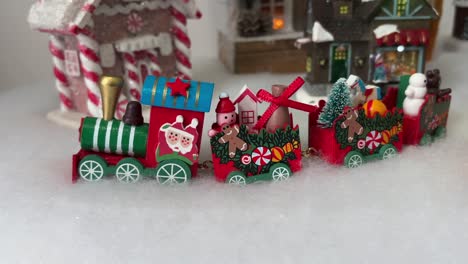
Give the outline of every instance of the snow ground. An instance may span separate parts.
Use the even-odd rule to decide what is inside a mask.
[[[465,114],[468,97],[468,43],[456,42],[447,37],[451,29],[443,27],[436,58],[432,64],[440,68],[443,75],[443,86],[454,89],[447,138],[429,147],[407,147],[397,159],[391,162],[373,162],[355,170],[330,166],[315,158],[304,160],[304,170],[287,182],[279,184],[257,184],[241,188],[234,188],[215,182],[210,171],[203,171],[200,177],[187,186],[166,187],[157,185],[154,181],[146,181],[133,185],[122,185],[112,178],[97,184],[78,183],[73,186],[70,182],[71,155],[78,150],[78,133],[46,121],[46,113],[57,106],[51,82],[0,90],[1,147],[0,158],[0,263],[295,263],[427,263],[466,263],[468,259],[468,136],[468,123]],[[267,88],[274,83],[288,83],[296,76],[264,74],[233,76],[225,72],[219,63],[211,60],[196,59],[195,79],[216,82],[217,93],[224,90],[233,93],[246,83],[253,88]],[[302,139],[306,139],[306,115],[299,114],[294,117],[301,126]],[[203,141],[202,161],[209,158],[207,137]],[[207,124],[214,118],[214,114],[207,114]]]

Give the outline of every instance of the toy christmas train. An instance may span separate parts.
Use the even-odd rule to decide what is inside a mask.
[[[300,141],[298,125],[294,124],[293,117],[288,108],[297,109],[309,113],[309,148],[326,161],[335,164],[343,164],[348,167],[355,168],[372,159],[389,159],[402,150],[404,144],[426,144],[445,134],[451,95],[451,89],[440,90],[440,73],[436,70],[401,78],[402,82],[399,88],[390,88],[382,99],[378,87],[363,84],[356,76],[350,76],[349,80],[339,79],[334,85],[327,103],[321,101],[317,107],[289,99],[305,82],[299,77],[288,86],[274,85],[271,92],[261,89],[255,94],[246,86],[233,102],[226,93],[221,93],[216,109],[216,120],[209,131],[215,180],[240,185],[261,181],[280,181],[288,179],[293,173],[300,170],[303,153]],[[115,105],[123,83],[121,79],[114,77],[102,77],[101,84],[103,118],[84,117],[80,129],[81,150],[73,156],[73,182],[81,178],[87,181],[97,181],[108,175],[115,175],[118,180],[125,183],[133,183],[144,177],[154,178],[161,184],[183,183],[196,176],[199,165],[199,154],[205,113],[209,112],[215,85],[211,83],[148,76],[143,86],[141,102],[130,102],[121,121],[114,119]],[[151,108],[149,123],[143,123],[142,104]],[[257,104],[263,102],[271,104],[262,115],[258,114]]]

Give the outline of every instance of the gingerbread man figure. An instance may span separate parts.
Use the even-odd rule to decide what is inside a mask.
[[[341,124],[341,128],[346,129],[344,128],[348,128],[348,141],[350,144],[353,140],[355,135],[357,134],[358,136],[363,134],[364,130],[363,126],[358,123],[357,120],[358,116],[358,112],[356,109],[352,110],[354,109],[347,107],[349,108],[345,108],[344,113],[346,117],[346,120]]]
[[[237,148],[238,149],[242,151],[243,151],[247,150],[248,146],[248,144],[240,138],[238,137],[239,131],[239,126],[236,124],[233,125],[227,124],[222,127],[222,132],[223,130],[224,134],[221,138],[219,138],[218,142],[222,144],[228,143],[229,145],[229,157],[232,158],[235,156]]]

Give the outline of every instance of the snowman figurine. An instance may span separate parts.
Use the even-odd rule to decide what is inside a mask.
[[[403,110],[405,115],[412,116],[418,116],[420,109],[424,102],[427,91],[426,84],[427,84],[427,80],[425,75],[421,73],[416,73],[410,76],[409,84],[405,92],[406,97],[403,103]]]

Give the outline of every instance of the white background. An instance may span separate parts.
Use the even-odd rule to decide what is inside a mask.
[[[0,263],[269,263],[410,263],[468,263],[468,171],[466,102],[468,98],[468,44],[452,40],[450,36],[453,8],[447,0],[436,57],[433,63],[443,72],[443,87],[453,87],[454,95],[448,130],[448,138],[425,148],[409,147],[394,161],[370,163],[356,170],[330,166],[315,158],[304,160],[304,170],[283,184],[259,184],[238,189],[214,182],[211,171],[205,171],[188,186],[168,187],[160,186],[149,180],[135,185],[119,185],[114,178],[95,184],[70,184],[71,155],[78,150],[78,133],[47,122],[43,116],[58,105],[54,88],[45,35],[28,31],[25,19],[29,4],[22,1],[8,1],[2,5],[0,18],[2,31],[1,49],[0,132]],[[199,1],[206,19],[191,24],[195,58],[195,79],[215,81],[218,92],[225,89],[233,94],[246,82],[253,88],[268,87],[273,83],[289,83],[295,76],[265,74],[232,76],[212,57],[216,54],[214,24],[217,20],[208,9],[211,1]],[[306,116],[298,113],[295,118],[300,123],[302,138],[306,138]],[[204,136],[201,159],[209,159],[208,139]],[[215,116],[211,112],[206,119],[208,124]]]

